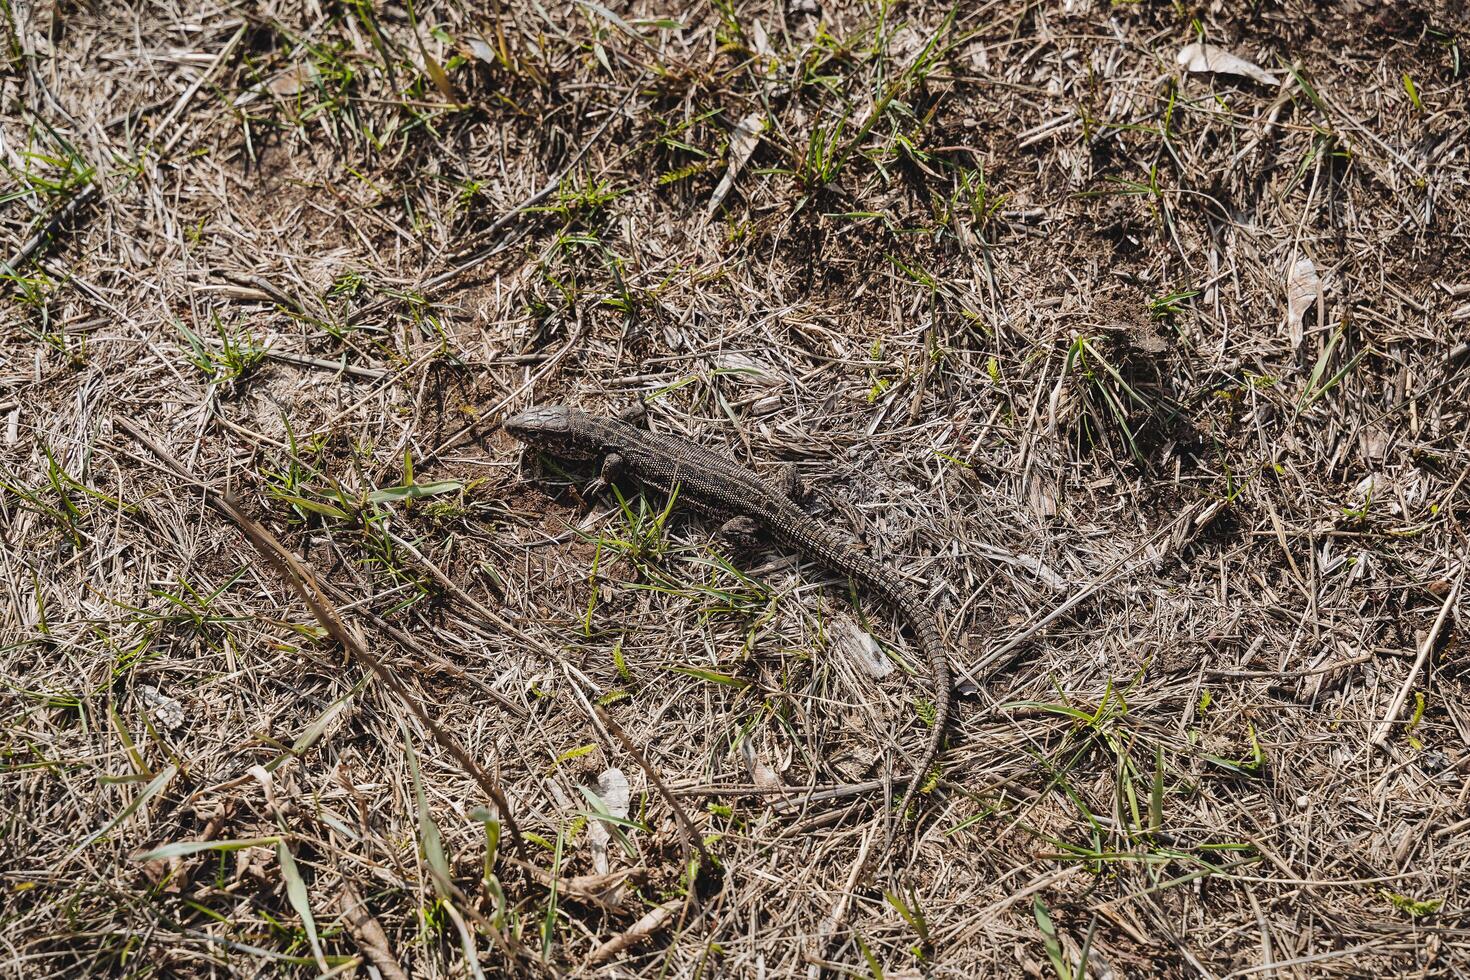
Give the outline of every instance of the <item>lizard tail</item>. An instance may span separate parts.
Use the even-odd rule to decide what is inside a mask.
[[[935,710],[933,723],[915,771],[908,784],[897,812],[897,823],[902,822],[919,793],[927,782],[940,753],[950,710],[952,693],[951,675],[936,622],[919,602],[917,596],[909,596],[905,608],[901,608],[929,665]]]
[[[934,708],[933,723],[917,765],[901,799],[893,828],[902,823],[911,806],[926,783],[940,753],[951,706],[952,696],[951,675],[937,619],[929,610],[918,592],[866,557],[861,555],[857,561],[870,573],[869,581],[908,625],[929,667]],[[895,832],[890,830],[884,849],[886,862],[892,849]]]
[[[937,619],[917,591],[880,563],[850,548],[840,536],[828,526],[813,522],[793,510],[790,518],[771,525],[779,535],[806,555],[859,581],[878,594],[908,625],[929,666],[935,712],[932,726],[915,773],[909,781],[899,808],[897,822],[901,822],[925,783],[939,755],[951,706],[952,694],[951,676]],[[891,829],[883,853],[885,862],[894,837]]]

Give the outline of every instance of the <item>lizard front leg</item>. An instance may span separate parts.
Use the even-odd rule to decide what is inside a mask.
[[[589,501],[606,490],[623,473],[625,461],[622,455],[615,452],[609,452],[603,459],[600,474],[589,483],[583,493],[584,500]]]

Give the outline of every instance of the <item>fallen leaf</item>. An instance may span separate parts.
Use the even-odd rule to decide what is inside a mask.
[[[351,884],[344,880],[340,887],[338,900],[348,932],[386,980],[407,980],[407,976],[395,958],[386,932]]]
[[[611,815],[620,818],[626,819],[629,813],[630,799],[630,784],[625,774],[618,768],[612,767],[598,775],[598,795],[603,801]]]
[[[458,104],[458,100],[453,87],[443,66],[421,44],[420,46],[426,72],[433,83],[445,100],[453,104]]]
[[[313,66],[306,64],[294,66],[272,78],[266,86],[267,90],[276,96],[289,97],[298,94],[314,76]]]
[[[609,815],[621,819],[626,819],[629,813],[630,785],[624,773],[615,767],[600,773],[597,780],[597,797],[601,800]],[[587,831],[592,853],[594,868],[598,874],[607,874],[609,869],[608,845],[611,840],[611,833],[607,825],[601,820],[593,820],[588,823]]]
[[[986,72],[991,67],[986,46],[982,41],[976,41],[968,48],[968,59],[971,68],[977,72]]]
[[[759,754],[750,739],[742,739],[740,746],[741,755],[754,784],[764,791],[780,791],[784,789],[784,784],[779,775]]]
[[[650,937],[664,927],[684,904],[686,900],[682,898],[675,898],[655,907],[632,925],[629,929],[598,946],[587,956],[586,965],[595,965],[611,958],[621,951]]]
[[[743,382],[765,386],[777,383],[779,375],[768,362],[751,356],[736,352],[717,354],[713,359],[714,367],[722,373],[732,376],[732,380],[738,383]]]
[[[1194,43],[1183,47],[1176,58],[1177,62],[1191,72],[1210,72],[1235,75],[1252,79],[1264,85],[1274,86],[1279,84],[1279,79],[1255,64],[1214,45]]]
[[[831,621],[829,630],[834,648],[841,652],[856,666],[871,677],[878,678],[885,677],[895,669],[890,659],[883,654],[880,646],[874,637],[844,615]]]
[[[762,22],[757,18],[752,25],[752,46],[757,54],[766,58],[774,57],[775,53],[770,44],[767,32]]]
[[[1309,258],[1302,257],[1295,262],[1288,277],[1286,290],[1287,296],[1287,326],[1293,350],[1300,346],[1304,336],[1303,319],[1306,312],[1321,299],[1322,284],[1314,265]]]
[[[765,125],[764,119],[758,114],[752,114],[747,116],[738,123],[731,135],[729,146],[727,171],[712,195],[708,208],[710,215],[715,212],[730,190],[738,174],[748,161],[758,144],[760,135]]]
[[[474,57],[487,64],[495,65],[497,61],[494,49],[484,40],[478,37],[469,36],[463,39],[465,45]]]

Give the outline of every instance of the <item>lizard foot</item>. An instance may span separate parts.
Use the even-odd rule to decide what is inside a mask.
[[[604,458],[599,476],[595,478],[587,485],[582,494],[583,501],[588,503],[607,489],[617,479],[624,469],[624,460],[622,456],[616,453],[608,453]]]
[[[617,415],[619,421],[645,429],[649,428],[649,417],[646,404],[641,395],[637,401],[619,411]]]
[[[747,552],[755,549],[759,541],[760,526],[754,519],[747,517],[734,517],[725,522],[717,532],[717,537],[730,551]]]

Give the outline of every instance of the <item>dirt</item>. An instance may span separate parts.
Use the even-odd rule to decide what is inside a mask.
[[[1463,3],[1009,3],[501,4],[493,11],[434,0],[426,4],[13,4],[0,11],[0,256],[12,265],[0,306],[0,814],[0,976],[162,975],[649,976],[1460,976],[1470,961],[1463,930],[1470,731],[1462,644],[1468,382],[1457,350],[1470,311],[1468,14]],[[818,492],[820,515],[916,585],[941,616],[961,686],[937,781],[911,815],[890,812],[927,730],[930,698],[905,631],[876,600],[777,549],[729,553],[711,522],[637,493],[582,497],[595,467],[538,460],[497,429],[503,413],[538,400],[615,413],[644,400],[652,427],[696,439],[770,475],[789,461]],[[320,594],[314,606],[207,496],[224,492],[304,564]],[[1185,71],[1179,51],[1210,44],[1271,74]],[[876,878],[851,881],[860,852],[896,821],[901,847]],[[1293,331],[1293,268],[1306,258],[1320,285]],[[763,127],[748,161],[731,169],[732,132],[752,115]],[[631,787],[626,814],[595,793],[616,768]],[[897,666],[880,678],[853,642]]]

